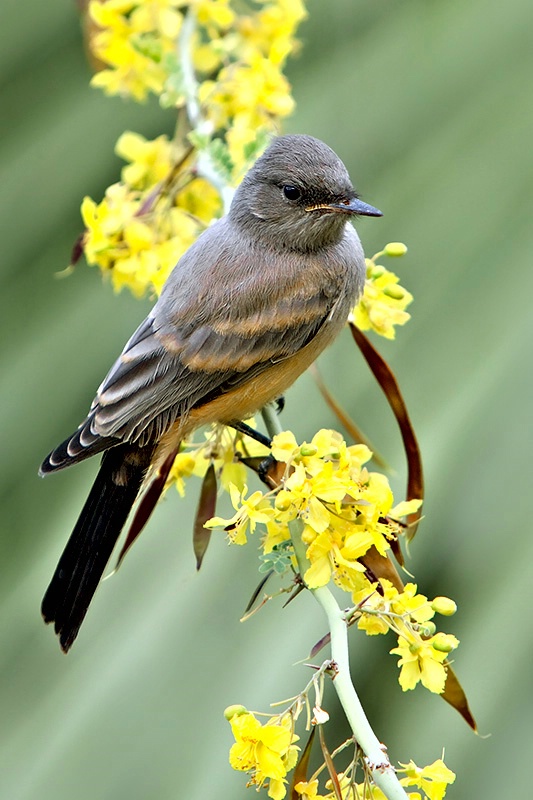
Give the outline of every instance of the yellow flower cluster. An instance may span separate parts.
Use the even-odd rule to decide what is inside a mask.
[[[216,424],[212,426],[204,433],[202,442],[192,440],[184,442],[182,451],[177,455],[169,475],[168,484],[174,484],[182,497],[185,492],[185,480],[191,476],[203,477],[212,463],[223,490],[229,493],[236,509],[239,505],[241,497],[246,493],[246,468],[236,455],[237,451],[248,457],[267,457],[268,449],[250,437],[243,435],[228,427]],[[254,426],[254,419],[246,421],[248,425]],[[253,502],[250,497],[249,502]]]
[[[174,155],[175,146],[163,135],[150,142],[138,134],[127,132],[120,137],[116,146],[117,153],[130,163],[122,169],[121,182],[108,187],[103,200],[98,204],[87,196],[82,203],[82,216],[85,226],[83,248],[88,263],[99,266],[105,274],[110,274],[115,291],[127,286],[137,297],[149,292],[158,294],[175,264],[213,217],[220,213],[221,205],[218,192],[205,180],[196,176],[186,162],[177,176],[173,176],[173,164],[184,152]]]
[[[85,197],[81,213],[86,229],[82,246],[88,262],[111,274],[113,286],[118,290],[126,286],[138,297],[148,292],[158,294],[176,262],[211,220],[223,211],[219,193],[222,185],[234,185],[267,142],[267,133],[275,131],[279,119],[293,110],[290,88],[282,72],[286,57],[296,48],[295,31],[306,12],[302,0],[262,0],[258,4],[242,2],[235,11],[229,0],[91,0],[88,11],[94,26],[89,43],[94,54],[106,66],[91,81],[109,94],[121,94],[142,102],[150,92],[157,94],[164,105],[184,106],[186,100],[200,110],[200,117],[189,120],[182,133],[182,144],[171,143],[164,135],[150,142],[135,133],[126,133],[118,140],[116,152],[129,163],[122,169],[121,182],[110,187],[99,204]],[[212,166],[208,180],[215,180],[216,187],[196,173],[198,158],[207,154]],[[192,23],[189,42],[181,41],[185,18]],[[189,130],[193,150],[186,158],[186,135]]]
[[[231,540],[241,544],[245,543],[247,529],[253,531],[257,523],[265,524],[267,531],[262,550],[268,554],[275,546],[290,539],[288,523],[298,517],[304,524],[302,538],[306,546],[306,555],[310,565],[303,577],[308,587],[313,589],[327,584],[331,579],[346,591],[356,591],[369,585],[364,575],[364,567],[357,561],[374,545],[383,556],[387,553],[392,539],[396,538],[401,526],[395,519],[420,507],[419,500],[393,507],[393,495],[386,477],[378,473],[368,471],[364,465],[371,457],[371,451],[364,445],[347,446],[339,432],[321,429],[310,442],[299,446],[291,432],[281,433],[273,438],[272,455],[287,466],[281,489],[263,495],[259,490],[246,499],[245,492],[232,491],[232,500],[237,513],[230,519],[215,518],[209,522],[210,527],[223,526],[230,530]]]
[[[98,28],[91,41],[91,48],[95,56],[109,66],[96,74],[91,81],[92,85],[101,88],[109,95],[131,96],[138,101],[143,101],[149,92],[160,94],[163,90],[168,74],[165,64],[165,57],[174,53],[177,39],[182,23],[182,15],[177,9],[185,4],[180,0],[92,0],[89,5],[89,15]]]
[[[230,723],[235,742],[231,748],[229,759],[233,769],[250,773],[250,785],[255,785],[258,790],[264,785],[268,785],[268,796],[276,800],[282,800],[286,795],[286,775],[296,764],[299,747],[295,743],[300,739],[295,733],[295,724],[302,710],[309,709],[308,693],[312,686],[317,690],[312,681],[301,694],[292,699],[292,704],[284,711],[277,715],[270,715],[266,724],[261,724],[255,715],[239,704],[229,706],[223,714]],[[344,800],[387,800],[381,790],[376,787],[368,773],[364,783],[356,784],[356,776],[359,759],[354,759],[345,772],[338,773],[335,789],[330,777],[325,783],[326,794],[319,793],[319,768],[309,780],[299,780],[294,787],[295,795],[304,800],[338,800],[339,796]],[[412,800],[443,800],[448,786],[455,782],[455,774],[447,768],[441,758],[430,765],[420,768],[412,760],[407,764],[400,764],[396,771],[401,777],[400,782],[403,787],[421,790],[407,793]],[[320,708],[324,723],[329,719],[327,712]],[[362,763],[366,773],[368,767]]]
[[[230,763],[233,769],[250,773],[250,785],[255,785],[259,790],[268,780],[268,796],[274,800],[282,800],[286,795],[286,775],[296,765],[299,749],[295,744],[299,737],[295,735],[292,714],[271,717],[263,726],[255,716],[242,707],[237,707],[236,712],[228,715],[235,741],[230,751]]]
[[[258,8],[252,3],[240,4],[241,12],[236,17],[226,35],[217,39],[212,38],[209,44],[213,51],[223,55],[220,71],[202,82],[199,88],[199,96],[206,119],[211,122],[215,130],[224,131],[230,157],[234,166],[234,179],[238,179],[248,165],[250,148],[254,147],[258,131],[276,131],[278,120],[292,113],[294,106],[289,84],[282,71],[287,58],[296,49],[297,43],[294,37],[297,27],[307,14],[302,0],[261,0]]]
[[[399,683],[404,691],[412,689],[420,682],[430,691],[440,694],[444,691],[447,671],[445,662],[450,652],[460,644],[454,635],[436,632],[436,625],[431,621],[436,612],[447,616],[454,613],[456,609],[455,603],[448,598],[440,597],[430,602],[423,594],[418,594],[416,585],[410,582],[406,585],[403,592],[399,592],[388,580],[380,579],[379,584],[374,585],[375,591],[369,595],[367,590],[361,590],[352,596],[360,618],[357,626],[371,635],[382,634],[392,630],[398,636],[398,646],[389,652],[400,657],[399,662],[400,670]]]
[[[395,326],[405,324],[410,318],[410,314],[404,310],[412,301],[413,297],[409,292],[399,285],[399,279],[394,273],[387,270],[381,265],[377,263],[377,259],[384,255],[392,257],[401,257],[408,249],[401,243],[389,243],[383,250],[377,253],[370,259],[366,259],[367,275],[364,292],[359,302],[353,311],[351,319],[360,330],[371,330],[389,339],[395,339]]]
[[[249,159],[246,151],[254,144],[259,129],[274,130],[278,119],[291,113],[294,106],[289,84],[282,72],[286,59],[296,48],[295,31],[306,15],[303,0],[260,0],[259,5],[249,2],[240,2],[236,11],[228,0],[92,0],[89,6],[90,19],[98,26],[90,46],[99,60],[109,66],[93,76],[92,83],[110,94],[121,94],[142,102],[151,91],[162,98],[165,104],[182,105],[184,101],[183,70],[180,63],[179,38],[185,15],[193,15],[195,24],[191,50],[194,68],[199,77],[198,96],[205,119],[214,131],[225,133],[230,155],[236,168],[236,177],[243,171]]]
[[[424,595],[418,594],[416,585],[409,583],[401,593],[387,579],[371,584],[360,560],[372,546],[382,555],[386,555],[391,543],[403,529],[398,519],[420,508],[420,501],[401,502],[395,506],[392,492],[385,476],[369,471],[365,465],[372,455],[365,445],[347,446],[339,433],[321,429],[309,443],[299,445],[290,431],[273,437],[272,455],[287,466],[280,488],[267,493],[257,490],[248,496],[247,486],[230,484],[229,489],[235,513],[231,518],[214,517],[205,526],[209,528],[224,527],[232,544],[246,544],[248,532],[253,533],[259,524],[267,530],[262,543],[264,555],[291,541],[289,522],[298,518],[303,524],[302,539],[309,565],[302,578],[311,590],[326,585],[331,580],[344,590],[352,593],[358,627],[370,635],[383,634],[391,630],[398,636],[398,645],[390,652],[399,656],[400,675],[398,680],[404,691],[412,689],[420,682],[432,692],[441,694],[445,687],[448,654],[458,646],[455,636],[438,632],[432,619],[436,613],[450,615],[457,609],[451,599],[440,597],[430,602]]]
[[[443,800],[448,786],[454,783],[456,775],[447,768],[442,759],[438,759],[434,763],[422,768],[418,767],[412,760],[409,764],[403,764],[397,772],[404,775],[400,780],[401,785],[407,788],[414,787],[422,791],[406,793],[411,800]],[[338,778],[342,800],[387,800],[385,794],[378,788],[367,783],[355,785],[348,774],[339,773]],[[331,780],[326,781],[326,789],[331,790],[325,795],[318,793],[318,779],[308,781],[301,781],[295,785],[295,790],[302,800],[338,800],[339,796],[333,789]]]
[[[451,770],[447,768],[442,759],[438,759],[432,764],[422,768],[418,767],[412,760],[407,764],[402,764],[402,768],[401,772],[405,775],[400,781],[403,786],[408,787],[416,787],[420,789],[428,800],[443,800],[448,786],[454,783],[456,776]],[[417,793],[409,793],[409,797],[417,800],[421,796]]]

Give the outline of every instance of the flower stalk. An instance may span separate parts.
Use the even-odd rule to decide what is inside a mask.
[[[196,27],[196,17],[193,7],[190,7],[185,15],[178,40],[178,55],[182,72],[184,94],[188,120],[191,128],[197,137],[205,137],[210,138],[213,133],[213,123],[203,117],[198,96],[199,86],[193,65],[192,44]],[[220,173],[205,147],[204,148],[199,150],[197,160],[196,171],[199,176],[204,178],[219,192],[223,205],[224,213],[228,212],[234,194],[234,190]]]
[[[331,591],[326,585],[310,591],[326,615],[329,629],[332,661],[335,665],[335,674],[333,684],[354,736],[364,754],[366,765],[375,783],[389,800],[407,800],[408,796],[400,783],[387,755],[387,748],[378,739],[369,722],[352,681],[350,670],[348,640],[348,628],[345,615],[340,608]],[[306,548],[302,541],[303,522],[299,519],[289,522],[292,540],[301,576],[305,573],[309,565],[305,553]]]

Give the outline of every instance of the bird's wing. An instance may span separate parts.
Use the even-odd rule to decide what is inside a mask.
[[[251,263],[249,252],[240,253],[231,241],[220,247],[217,258],[203,259],[205,248],[200,246],[204,234],[178,264],[157,304],[130,339],[100,387],[88,416],[76,433],[56,449],[43,464],[42,472],[58,469],[123,441],[138,442],[141,446],[162,436],[180,416],[245,383],[273,364],[296,353],[311,341],[329,317],[339,293],[331,281],[310,281],[308,274],[289,259],[276,257],[267,266],[261,253],[255,253]]]
[[[275,363],[296,353],[312,340],[329,316],[330,306],[310,296],[305,303],[300,297],[291,317],[288,308],[283,315],[283,325],[275,325],[282,318],[266,311],[261,317],[240,319],[235,329],[206,319],[194,327],[174,324],[174,330],[157,328],[157,321],[150,317],[141,325],[104,381],[93,404],[91,429],[100,435],[144,442],[159,438],[179,416],[247,382]]]

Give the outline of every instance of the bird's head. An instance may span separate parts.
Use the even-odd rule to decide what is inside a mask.
[[[234,198],[230,211],[230,217],[262,244],[280,249],[314,251],[340,240],[348,218],[358,215],[381,216],[381,212],[359,199],[343,163],[331,148],[319,140],[306,135],[287,135],[275,138],[267,149],[245,176]]]

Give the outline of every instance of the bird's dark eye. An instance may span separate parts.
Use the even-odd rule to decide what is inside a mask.
[[[283,185],[283,191],[284,195],[288,200],[293,201],[298,200],[301,196],[301,191],[297,187],[290,185]]]

